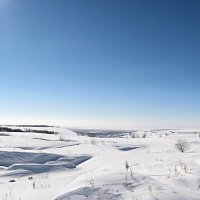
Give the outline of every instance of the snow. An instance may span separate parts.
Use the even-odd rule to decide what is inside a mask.
[[[0,132],[0,200],[87,200],[104,200],[108,199],[113,200],[123,199],[132,200],[199,200],[200,192],[200,130],[196,129],[159,130],[140,130],[134,131],[134,134],[127,134],[122,137],[108,135],[100,138],[96,137],[89,137],[86,135],[79,135],[72,131],[65,128],[57,127],[27,127],[30,129],[54,131],[57,134],[50,134],[27,132]],[[179,139],[189,142],[190,148],[185,152],[181,152],[174,147]],[[127,169],[124,163],[128,163]],[[26,130],[27,126],[22,128]]]

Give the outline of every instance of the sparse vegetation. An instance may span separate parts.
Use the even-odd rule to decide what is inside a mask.
[[[91,137],[91,141],[90,139],[91,144],[95,145],[96,144],[96,140],[92,138]]]
[[[128,172],[130,166],[129,165],[127,160],[125,163],[125,168]]]
[[[59,136],[59,140],[61,141],[65,141],[65,140],[64,136]]]
[[[187,151],[190,147],[190,143],[185,141],[186,140],[178,140],[178,141],[175,145],[176,149],[177,149],[182,152],[182,153]]]
[[[146,138],[147,136],[147,134],[145,132],[142,136],[142,138]]]

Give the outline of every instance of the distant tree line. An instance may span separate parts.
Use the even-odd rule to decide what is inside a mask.
[[[43,125],[5,125],[3,126],[14,127],[46,127],[44,128],[49,127],[53,127],[55,126]]]
[[[20,129],[16,128],[18,129],[14,128],[4,127],[0,127],[0,132],[30,132],[35,133],[50,134],[57,134],[57,132],[45,130],[41,130],[27,129],[24,130]]]
[[[23,130],[19,129],[15,129],[6,127],[0,127],[0,132],[23,132]]]

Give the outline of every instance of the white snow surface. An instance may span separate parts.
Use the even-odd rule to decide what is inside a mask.
[[[57,132],[57,134],[46,134],[27,132],[0,132],[0,200],[108,200],[195,200],[200,200],[200,130],[195,129],[193,130],[140,130],[135,132],[136,137],[132,138],[128,135],[122,138],[101,138],[81,136],[65,128],[55,127],[46,127],[41,130],[48,130]],[[190,144],[190,148],[185,152],[181,152],[174,147],[179,139],[186,141]],[[40,130],[37,126],[35,129]],[[128,168],[125,167],[127,162]]]

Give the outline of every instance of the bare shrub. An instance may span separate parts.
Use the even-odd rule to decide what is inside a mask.
[[[142,138],[146,138],[147,136],[147,134],[145,132],[142,136]]]
[[[90,141],[92,145],[95,145],[96,144],[96,140],[92,138],[91,139]]]
[[[65,141],[65,140],[64,136],[59,136],[59,140],[61,141]]]
[[[132,178],[134,173],[132,167],[132,166],[128,167],[130,168],[130,174]]]
[[[134,132],[130,132],[132,133],[129,133],[130,138],[136,138],[136,134]]]
[[[183,140],[178,140],[178,141],[175,145],[176,149],[177,149],[182,152],[182,153],[187,151],[190,147],[190,143]]]
[[[128,161],[126,161],[125,164],[125,169],[128,171],[130,167],[128,163]]]

